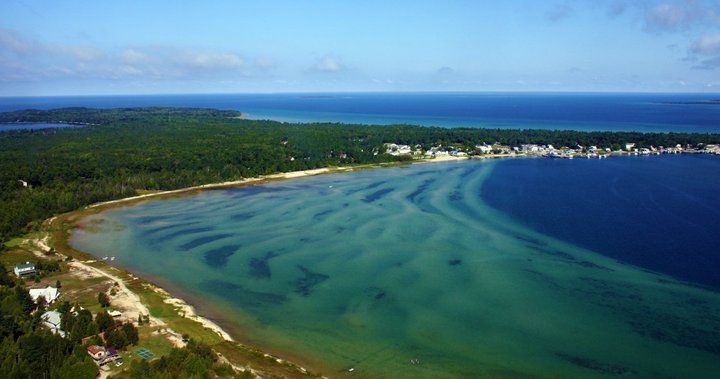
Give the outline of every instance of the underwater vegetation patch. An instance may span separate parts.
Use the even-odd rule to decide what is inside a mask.
[[[228,259],[233,255],[240,249],[241,245],[229,245],[206,251],[203,255],[205,263],[209,266],[216,268],[218,268],[226,266]]]
[[[474,166],[469,169],[463,170],[463,172],[459,174],[459,177],[462,178],[466,178],[477,171],[479,170]]]
[[[313,219],[320,220],[324,219],[325,217],[326,216],[334,212],[332,211],[334,210],[330,209],[315,214],[313,215]]]
[[[168,217],[163,215],[164,216],[144,216],[136,218],[135,220],[137,224],[144,225],[152,223],[156,221],[158,221],[166,219]]]
[[[561,352],[556,352],[555,355],[563,360],[578,366],[604,374],[617,375],[625,375],[633,373],[633,371],[625,367],[618,365],[602,362],[592,359],[569,354]]]
[[[433,179],[425,179],[413,192],[406,196],[407,197],[405,198],[414,203],[416,203],[416,198],[426,191],[431,184],[437,180]]]
[[[241,212],[243,213],[238,213],[230,215],[229,219],[233,221],[242,221],[247,220],[252,218],[257,215],[256,214],[255,212]]]
[[[269,265],[269,260],[279,255],[279,254],[272,252],[267,252],[263,257],[259,258],[252,258],[248,263],[249,273],[252,277],[265,279],[270,278],[272,274]]]
[[[534,251],[553,256],[557,257],[563,261],[567,263],[576,265],[587,268],[590,268],[607,271],[611,272],[616,270],[603,266],[599,265],[589,261],[578,259],[572,255],[563,251],[555,249],[556,250],[552,250],[544,248],[534,248]],[[531,247],[533,246],[525,245]]]
[[[587,298],[592,299],[598,305],[612,309],[614,313],[621,315],[625,318],[627,323],[639,334],[655,340],[680,346],[705,351],[720,356],[720,315],[720,309],[708,309],[703,305],[695,307],[685,302],[682,308],[682,316],[658,308],[658,304],[651,300],[639,295],[640,290],[631,285],[626,284],[618,285],[591,278],[580,277],[586,284],[583,289],[576,288],[572,290]],[[668,310],[677,309],[674,305],[668,305]]]
[[[233,234],[227,233],[223,233],[225,234],[220,234],[200,237],[192,240],[180,246],[180,249],[187,251],[206,244],[211,243],[215,241],[233,236]]]
[[[364,187],[358,188],[359,189],[354,189],[347,191],[346,192],[347,195],[351,195],[358,192],[374,189],[387,183],[389,181],[378,181],[370,184]]]
[[[211,280],[201,282],[200,286],[213,293],[228,299],[243,306],[250,307],[256,307],[270,305],[280,305],[288,299],[285,296],[273,293],[266,292],[254,291],[230,282],[221,280]]]
[[[515,235],[514,237],[519,240],[529,243],[536,246],[547,246],[546,242],[541,240],[529,237],[519,235]]]
[[[395,189],[392,188],[385,188],[372,193],[362,199],[367,203],[371,203],[381,199],[382,198]]]
[[[143,232],[144,235],[149,235],[161,232],[167,230],[171,229],[185,226],[194,225],[200,223],[199,221],[196,221],[192,222],[188,222],[180,223],[182,224],[177,223],[146,229]]]
[[[198,228],[191,228],[179,230],[176,231],[163,236],[157,237],[154,242],[164,242],[172,239],[179,236],[183,235],[201,233],[211,231],[215,229],[212,227],[200,227]]]
[[[453,191],[449,196],[449,199],[452,201],[460,201],[464,199],[464,195],[459,191],[455,190],[457,191]]]
[[[305,267],[301,265],[297,265],[297,267],[304,275],[304,276],[292,282],[295,292],[303,296],[309,296],[312,291],[315,287],[329,278],[329,276],[324,274],[312,271]]]

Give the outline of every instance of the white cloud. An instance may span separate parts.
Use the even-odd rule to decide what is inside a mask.
[[[137,49],[130,48],[124,50],[120,55],[123,62],[130,64],[146,63],[150,61],[150,57],[146,54],[137,50]]]
[[[66,55],[70,56],[79,61],[87,62],[101,59],[105,57],[105,54],[102,50],[90,47],[78,46],[60,46],[62,47],[56,48],[58,53],[62,55]]]
[[[15,54],[26,54],[36,50],[37,44],[33,41],[25,37],[14,31],[0,28],[0,53],[7,52]]]
[[[276,67],[276,65],[275,61],[269,58],[265,57],[259,57],[261,58],[256,58],[254,62],[255,66],[262,69],[271,69]]]
[[[645,29],[651,31],[672,31],[686,28],[692,21],[695,17],[694,12],[683,4],[661,3],[652,7],[645,12]]]
[[[313,66],[314,70],[324,72],[338,72],[344,69],[344,67],[340,61],[335,58],[328,56],[322,58]]]
[[[720,33],[713,34],[706,34],[702,36],[692,44],[691,51],[693,54],[708,55],[720,54]]]
[[[235,52],[206,49],[180,49],[162,46],[142,47],[127,47],[120,50],[102,50],[94,47],[73,45],[50,45],[27,37],[14,31],[0,28],[0,81],[34,81],[43,79],[88,78],[113,80],[134,79],[184,79],[235,78],[247,75],[242,70],[244,63],[243,58]]]
[[[175,53],[173,59],[176,63],[196,68],[212,70],[213,69],[231,69],[238,68],[243,65],[243,60],[236,54],[222,52],[204,51],[183,50]]]

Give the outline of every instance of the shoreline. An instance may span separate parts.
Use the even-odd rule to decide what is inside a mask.
[[[339,166],[305,170],[272,174],[226,182],[213,183],[171,190],[158,191],[134,196],[91,204],[72,212],[88,209],[104,209],[119,206],[118,204],[131,203],[148,199],[168,197],[176,195],[189,194],[206,190],[240,187],[250,185],[264,184],[270,181],[291,179],[305,177],[327,174],[350,172],[361,170],[400,166],[410,164],[438,163],[443,162],[484,159],[513,158],[522,156],[517,156],[498,155],[477,158],[446,156],[429,159],[420,159],[409,161],[402,161],[374,164],[369,164],[353,166]]]

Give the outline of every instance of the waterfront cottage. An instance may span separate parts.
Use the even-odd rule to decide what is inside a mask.
[[[25,262],[27,263],[17,265],[15,266],[13,271],[17,277],[22,277],[26,276],[35,275],[36,272],[34,264],[29,263],[31,262]]]
[[[486,154],[491,152],[492,148],[492,146],[488,145],[476,145],[476,150],[477,150],[481,153]]]

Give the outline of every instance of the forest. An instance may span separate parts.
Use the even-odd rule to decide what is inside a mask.
[[[136,195],[138,191],[167,190],[275,173],[334,166],[402,161],[411,158],[383,154],[382,143],[419,144],[426,148],[433,146],[460,147],[469,150],[480,143],[498,143],[513,146],[531,143],[573,147],[579,145],[617,148],[628,142],[635,142],[638,147],[719,143],[719,134],[613,132],[595,132],[422,127],[406,125],[377,126],[328,123],[295,124],[244,119],[239,111],[187,108],[126,108],[110,109],[66,108],[52,110],[30,110],[0,113],[0,123],[71,123],[81,127],[0,132],[0,242],[32,229],[44,219],[94,203]]]

